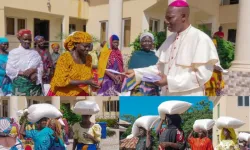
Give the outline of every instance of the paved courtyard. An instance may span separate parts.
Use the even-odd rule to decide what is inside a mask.
[[[116,133],[115,135],[111,137],[107,137],[106,139],[102,139],[101,143],[100,144],[100,149],[103,150],[118,150],[119,148],[119,129],[109,129],[117,132]],[[67,145],[67,150],[72,150],[73,142],[72,138],[70,141],[70,145],[68,147]]]

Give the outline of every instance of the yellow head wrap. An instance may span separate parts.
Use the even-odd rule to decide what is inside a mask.
[[[58,43],[53,43],[51,46],[52,49],[56,48],[54,47],[60,46]]]
[[[234,129],[232,128],[225,128],[229,130],[230,134],[230,136],[235,144],[237,143],[237,137]],[[221,131],[220,137],[221,141],[225,140],[226,138],[224,135],[223,130],[224,132],[224,127]]]
[[[64,41],[64,45],[65,49],[71,51],[74,47],[74,43],[92,43],[92,39],[91,35],[86,32],[79,31],[75,31],[77,32],[74,32],[66,38],[65,43]]]

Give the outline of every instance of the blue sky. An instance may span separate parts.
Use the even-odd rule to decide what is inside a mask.
[[[169,96],[151,97],[147,96],[149,97],[120,97],[120,116],[122,116],[125,114],[129,114],[135,116],[140,115],[138,114],[145,115],[158,115],[158,106],[163,102],[169,100],[176,100],[185,101],[193,104],[194,105],[203,100],[204,100],[208,101],[208,97],[204,97],[200,96],[200,97],[195,96],[189,97],[191,96]],[[210,107],[211,110],[213,107],[213,103],[210,101],[211,102]]]

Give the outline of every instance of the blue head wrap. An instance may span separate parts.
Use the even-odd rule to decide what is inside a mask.
[[[0,44],[4,43],[8,43],[9,42],[7,38],[3,37],[0,37]]]
[[[36,41],[42,38],[44,39],[44,37],[39,35],[35,37],[34,40],[35,41]]]
[[[111,38],[112,41],[117,40],[119,41],[119,37],[116,35],[112,35]]]

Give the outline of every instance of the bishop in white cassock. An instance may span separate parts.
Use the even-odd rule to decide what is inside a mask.
[[[136,81],[140,81],[144,74],[152,74],[157,75],[161,74],[162,80],[154,83],[161,86],[161,95],[165,96],[166,95],[201,96],[205,95],[204,84],[209,81],[212,75],[215,65],[219,65],[219,60],[216,48],[210,37],[203,32],[197,29],[190,24],[188,20],[189,14],[189,7],[187,2],[180,0],[176,0],[170,4],[166,13],[166,17],[165,22],[167,23],[169,31],[174,33],[170,35],[158,50],[156,54],[159,59],[157,64],[149,67],[130,70],[127,71],[127,76],[136,76]]]

